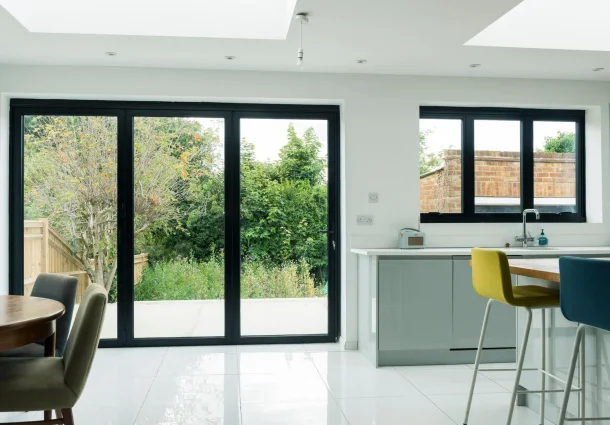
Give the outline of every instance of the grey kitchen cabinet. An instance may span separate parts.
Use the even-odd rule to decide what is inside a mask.
[[[472,271],[469,263],[470,257],[453,257],[453,316],[452,349],[477,349],[485,310],[488,299],[481,297],[475,293],[472,284]],[[509,348],[516,347],[516,308],[494,301],[491,308],[490,316],[484,344],[484,348]]]
[[[438,259],[391,259],[379,261],[378,280],[378,333],[379,350],[414,350],[451,349],[452,333],[452,262],[450,257]]]

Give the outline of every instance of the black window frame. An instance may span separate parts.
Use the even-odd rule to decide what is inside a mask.
[[[509,223],[522,221],[522,213],[475,213],[475,181],[474,120],[517,120],[521,122],[521,177],[520,204],[521,210],[534,207],[534,158],[533,135],[534,122],[541,121],[574,122],[576,126],[575,140],[576,186],[576,212],[548,213],[550,212],[540,212],[540,222],[549,223],[579,223],[586,222],[586,205],[585,194],[586,190],[585,163],[585,110],[535,109],[507,108],[420,106],[420,119],[458,119],[462,121],[462,213],[442,213],[434,212],[420,213],[420,223]]]

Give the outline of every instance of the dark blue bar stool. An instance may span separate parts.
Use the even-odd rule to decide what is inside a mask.
[[[564,396],[557,424],[564,425],[565,421],[579,421],[610,420],[610,417],[584,417],[584,407],[581,403],[580,418],[566,418],[566,413],[578,356],[584,357],[584,352],[580,352],[584,342],[583,338],[587,327],[590,327],[610,331],[610,313],[608,309],[608,303],[610,299],[610,261],[606,260],[571,257],[561,257],[559,261],[560,273],[560,305],[563,315],[570,321],[579,323],[576,333]],[[581,376],[581,390],[584,390],[584,376]],[[584,367],[581,366],[580,373],[584,374]]]

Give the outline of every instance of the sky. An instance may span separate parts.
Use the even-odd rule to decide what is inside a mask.
[[[294,124],[295,129],[298,136],[302,136],[303,132],[309,127],[313,127],[322,145],[320,152],[320,157],[326,157],[328,150],[328,143],[327,120],[295,120],[273,119],[241,119],[241,138],[246,138],[247,141],[254,144],[256,159],[260,161],[275,161],[279,159],[279,154],[280,150],[287,142],[287,129],[290,122]],[[200,118],[196,120],[206,127],[212,127],[219,125],[223,126],[222,120],[214,119]],[[220,131],[221,142],[224,146],[224,132]]]
[[[475,150],[520,151],[520,121],[475,120]],[[431,131],[426,140],[429,152],[437,153],[446,148],[461,149],[461,120],[420,119],[420,131]],[[575,122],[534,122],[534,149],[543,148],[545,137],[557,136],[557,131],[570,132],[575,132]]]

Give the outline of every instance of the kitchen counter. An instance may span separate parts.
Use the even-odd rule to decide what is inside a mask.
[[[472,270],[469,264],[472,248],[368,249],[351,249],[357,255],[358,301],[358,348],[375,366],[397,366],[474,363],[481,324],[487,301],[474,293],[472,286]],[[586,257],[610,257],[610,247],[589,247],[505,248],[511,267],[513,283],[521,285],[530,280],[558,286],[558,258],[567,255]],[[482,359],[486,362],[515,362],[516,330],[516,309],[497,303],[492,314]]]
[[[490,247],[490,249],[499,249],[507,253],[507,255],[534,257],[539,256],[545,257],[550,256],[577,255],[610,255],[610,247],[606,246],[590,247],[532,247],[528,248],[516,247],[506,248]],[[471,247],[458,247],[456,248],[434,248],[412,249],[382,248],[384,249],[356,248],[352,248],[351,252],[355,254],[370,256],[456,256],[471,255]]]

